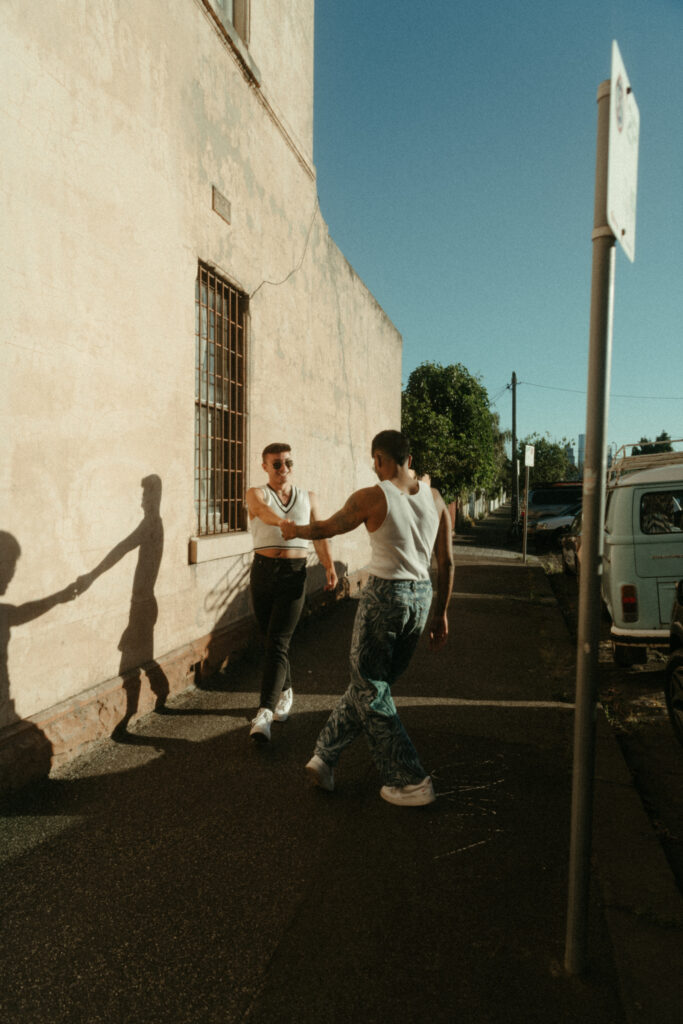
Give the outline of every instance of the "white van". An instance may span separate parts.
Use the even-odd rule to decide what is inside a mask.
[[[668,649],[670,624],[676,584],[683,576],[683,451],[634,456],[622,456],[615,460],[608,476],[602,583],[602,596],[612,620],[611,633],[615,662],[625,666],[646,661],[648,646]]]

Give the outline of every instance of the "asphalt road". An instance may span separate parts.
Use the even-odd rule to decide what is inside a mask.
[[[362,740],[344,754],[333,795],[308,787],[303,770],[318,731],[346,682],[348,649],[355,601],[345,601],[299,627],[292,654],[296,698],[292,718],[274,727],[272,744],[257,746],[248,740],[248,723],[257,702],[258,661],[238,660],[209,688],[188,690],[166,710],[142,720],[124,743],[108,741],[55,777],[20,794],[6,805],[0,824],[2,879],[0,1020],[33,1024],[132,1022],[407,1022],[653,1024],[680,1023],[680,973],[671,968],[683,955],[683,914],[678,893],[608,727],[599,727],[595,843],[587,942],[587,972],[576,978],[564,970],[572,753],[574,644],[542,566],[459,545],[449,646],[438,653],[421,644],[409,671],[396,689],[398,709],[435,783],[437,802],[425,808],[397,808],[379,799],[379,780]]]

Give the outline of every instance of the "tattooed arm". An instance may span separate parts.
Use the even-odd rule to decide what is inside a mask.
[[[335,590],[338,580],[332,555],[330,543],[328,539],[314,539],[313,542],[318,559],[325,569],[326,577],[326,590]],[[319,519],[319,513],[316,494],[309,492],[310,512],[310,523],[313,524]]]
[[[285,540],[296,538],[310,539],[315,541],[330,538],[339,534],[350,532],[373,517],[376,513],[379,502],[386,503],[383,493],[379,487],[370,487],[354,492],[341,509],[326,520],[318,520],[306,525],[299,525],[287,520],[280,523],[280,529]]]

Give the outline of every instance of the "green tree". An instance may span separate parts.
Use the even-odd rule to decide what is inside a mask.
[[[647,438],[641,437],[639,446],[633,446],[632,451],[632,455],[637,455],[654,454],[673,451],[669,434],[664,431],[658,435],[654,442],[650,442]]]
[[[535,449],[534,456],[534,465],[531,471],[531,478],[534,486],[553,483],[577,478],[578,474],[577,468],[571,463],[567,448],[568,442],[565,437],[559,442],[551,441],[548,435],[544,437],[535,433],[519,441],[517,454],[522,470],[524,466],[525,445],[533,445]]]
[[[494,450],[495,476],[492,490],[497,491],[501,489],[509,488],[511,477],[511,464],[506,451],[506,445],[512,441],[512,434],[510,430],[501,430],[499,413],[491,412],[494,434]]]
[[[410,439],[414,466],[418,474],[428,473],[447,503],[465,491],[496,487],[504,466],[501,457],[503,443],[499,425],[490,410],[487,392],[479,379],[473,376],[460,363],[446,366],[426,361],[412,371],[402,396],[402,431]]]

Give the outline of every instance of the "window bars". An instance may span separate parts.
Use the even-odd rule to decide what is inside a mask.
[[[245,493],[246,403],[246,320],[248,297],[231,286],[200,262],[196,284],[195,323],[195,506],[199,536],[244,531],[243,505]]]

